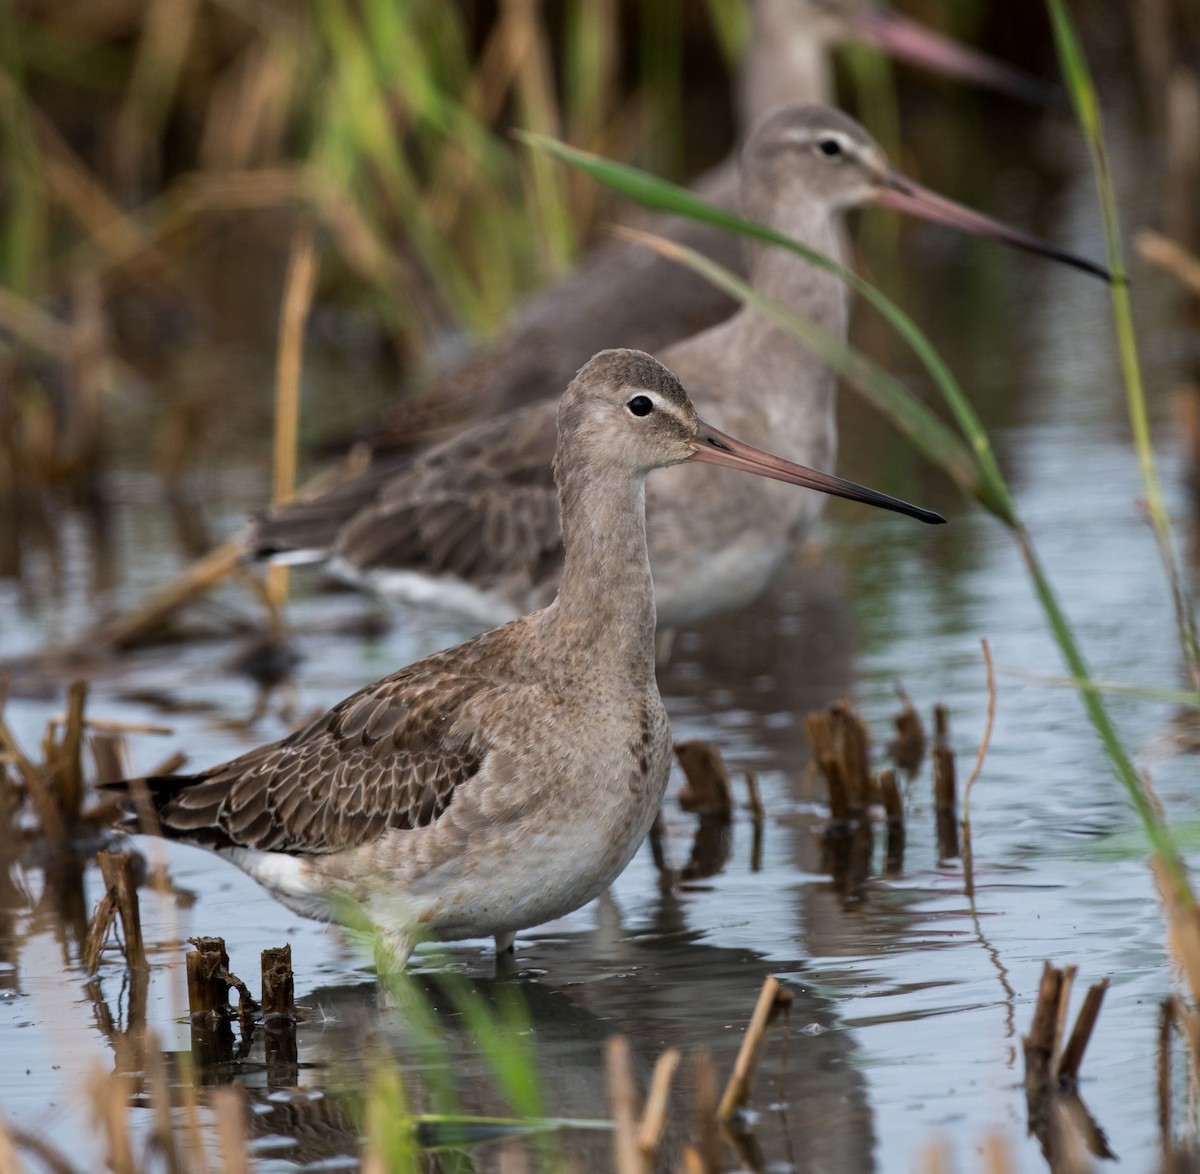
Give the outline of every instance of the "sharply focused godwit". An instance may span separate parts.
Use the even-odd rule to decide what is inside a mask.
[[[721,320],[731,312],[732,302],[711,284],[653,253],[621,241],[607,240],[594,247],[568,275],[524,302],[515,318],[498,339],[477,349],[427,382],[419,396],[406,397],[367,439],[376,449],[410,449],[444,437],[452,428],[556,395],[590,354],[617,343],[659,353],[667,346]],[[751,33],[736,78],[739,143],[776,106],[789,101],[829,103],[833,99],[830,58],[835,47],[852,42],[873,44],[892,57],[1032,101],[1044,102],[1053,88],[867,0],[755,0],[751,5]],[[687,244],[740,272],[743,258],[734,236],[695,221],[658,215],[642,226]],[[698,178],[694,187],[706,200],[735,211],[740,203],[736,154]]]
[[[240,866],[288,907],[305,916],[336,921],[350,899],[365,911],[392,955],[403,963],[416,939],[495,936],[498,951],[509,948],[517,931],[566,914],[598,895],[626,866],[658,812],[668,775],[671,736],[654,671],[655,600],[646,545],[644,485],[651,469],[702,460],[904,512],[929,522],[940,516],[747,446],[700,421],[677,378],[641,351],[618,350],[599,353],[578,373],[558,405],[558,444],[554,465],[561,507],[564,559],[558,596],[548,607],[401,670],[359,691],[297,733],[197,775],[147,779],[162,835],[206,846]]]
[[[563,559],[551,465],[555,441],[554,402],[547,402],[476,426],[412,459],[406,468],[382,484],[369,478],[265,518],[254,537],[259,552],[302,551],[330,542],[337,572],[407,601],[440,606],[484,624],[503,622],[553,598]],[[854,120],[828,107],[792,103],[777,110],[756,129],[743,152],[743,198],[746,214],[827,255],[838,256],[838,215],[848,207],[870,203],[889,206],[969,232],[991,236],[1096,272],[1095,266],[922,189],[893,170],[875,143]],[[648,532],[660,626],[670,630],[754,599],[790,556],[816,516],[818,497],[755,482],[714,479],[702,486],[682,484],[679,471],[655,479],[648,490]],[[809,466],[828,470],[835,460],[835,378],[830,370],[780,326],[747,306],[726,322],[664,351],[661,357],[695,393],[707,418],[761,446],[784,447]],[[784,250],[755,245],[749,259],[755,288],[835,334],[845,336],[848,298],[841,282]]]

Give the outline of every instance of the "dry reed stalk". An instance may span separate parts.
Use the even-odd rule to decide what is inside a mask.
[[[1058,969],[1047,962],[1044,966],[1034,1018],[1029,1034],[1023,1038],[1025,1065],[1025,1088],[1030,1132],[1036,1134],[1052,1170],[1085,1170],[1084,1148],[1099,1157],[1112,1157],[1104,1133],[1092,1118],[1076,1092],[1080,1066],[1101,1007],[1108,979],[1092,985],[1088,992],[1066,1047],[1059,1054],[1058,1045],[1065,1029],[1066,1009],[1075,968]]]
[[[935,730],[934,735],[936,742],[945,743],[949,737],[950,714],[947,706],[941,703],[934,705],[934,724]]]
[[[186,754],[181,751],[175,751],[162,760],[147,772],[147,777],[157,777],[174,773],[187,763],[188,759]]]
[[[219,938],[192,938],[188,940],[195,948],[186,954],[188,1001],[191,1017],[224,1017],[228,1012],[228,996],[229,984],[227,980],[229,960],[223,940]]]
[[[101,398],[107,382],[105,375],[110,350],[100,282],[94,276],[86,273],[73,276],[71,283],[71,346],[65,358],[69,402],[65,405],[65,423],[58,438],[56,472],[59,477],[71,477],[91,488],[99,474],[102,457]]]
[[[936,1138],[926,1144],[920,1159],[920,1166],[921,1174],[952,1174],[954,1167],[950,1147],[944,1138]]]
[[[1029,1034],[1023,1040],[1025,1059],[1025,1085],[1028,1100],[1042,1103],[1051,1089],[1053,1064],[1055,1056],[1054,1039],[1058,1019],[1063,977],[1062,971],[1045,962],[1033,1021]]]
[[[103,1133],[107,1144],[105,1163],[112,1174],[136,1174],[132,1145],[128,1130],[127,1106],[131,1089],[131,1081],[127,1076],[107,1072],[97,1063],[92,1070],[88,1090],[90,1095],[93,1121]]]
[[[509,46],[513,33],[508,26],[515,14],[503,9],[492,25],[462,99],[463,108],[483,125],[492,126],[498,118],[513,83],[513,72],[516,62]],[[432,226],[438,231],[449,232],[458,220],[464,197],[471,188],[479,167],[478,157],[452,138],[442,148],[426,190],[425,200]]]
[[[83,728],[89,731],[113,735],[154,735],[159,736],[174,735],[175,728],[152,723],[128,722],[119,720],[90,718],[85,715],[82,720]],[[55,729],[67,725],[69,715],[61,714],[50,717],[48,724]]]
[[[983,1145],[983,1167],[986,1174],[1016,1174],[1010,1146],[1004,1134],[997,1131],[988,1133],[985,1137]]]
[[[234,538],[224,543],[190,566],[177,579],[154,592],[132,611],[97,626],[90,635],[90,643],[122,650],[131,648],[162,626],[167,619],[188,602],[206,593],[223,581],[241,565],[246,553],[242,538]]]
[[[191,601],[211,591],[232,574],[242,568],[246,553],[243,538],[236,537],[224,543],[186,568],[176,579],[159,589],[133,610],[97,626],[84,640],[85,645],[126,649],[139,643],[164,624],[171,615]],[[368,462],[368,455],[364,449],[356,448],[336,470],[318,476],[305,484],[299,495],[314,493],[362,472]],[[180,758],[176,767],[156,769],[153,774],[170,773],[186,760],[186,756],[171,756]],[[3,750],[3,729],[0,727],[0,750]],[[146,732],[160,732],[155,727],[146,727]]]
[[[299,425],[299,401],[305,327],[311,306],[316,280],[315,236],[312,224],[305,222],[297,231],[292,241],[281,307],[276,367],[275,422],[273,458],[273,489],[272,504],[279,505],[292,499],[296,489],[297,452]],[[284,566],[271,566],[267,573],[267,597],[272,616],[277,622],[288,593],[288,569]]]
[[[637,1143],[646,1170],[654,1169],[657,1159],[659,1146],[668,1121],[670,1086],[680,1061],[680,1052],[673,1048],[660,1055],[656,1063],[637,1133]]]
[[[1163,80],[1170,75],[1172,58],[1171,46],[1172,38],[1169,8],[1170,0],[1142,0],[1130,9],[1134,46],[1145,97],[1153,105],[1155,124],[1163,122]]]
[[[608,1088],[614,1126],[613,1138],[615,1174],[643,1174],[644,1164],[638,1141],[637,1106],[638,1094],[632,1066],[632,1056],[628,1039],[621,1035],[613,1035],[607,1040],[605,1046],[605,1062]]]
[[[75,222],[84,234],[101,242],[108,242],[123,255],[141,255],[140,274],[151,274],[158,280],[168,280],[168,267],[165,259],[145,243],[141,230],[135,221],[127,215],[46,117],[35,109],[34,116],[35,134],[41,157],[42,170],[51,196]]]
[[[988,641],[984,638],[981,643],[985,664],[988,695],[988,705],[984,730],[973,767],[963,791],[962,818],[960,825],[965,893],[969,901],[973,901],[975,893],[970,815],[970,797],[973,786],[980,774],[990,745],[995,719],[997,696],[994,666]]]
[[[107,888],[107,893],[112,895],[117,913],[120,918],[125,941],[124,946],[127,965],[134,970],[148,969],[140,920],[139,903],[132,858],[125,852],[114,853],[100,852],[96,857]]]
[[[1157,1076],[1158,1117],[1161,1149],[1164,1155],[1169,1154],[1173,1147],[1173,1112],[1171,1044],[1176,1014],[1173,996],[1168,996],[1163,1002],[1160,1013]]]
[[[96,785],[119,781],[127,777],[129,773],[127,746],[123,734],[101,731],[92,733],[88,738],[88,748],[92,758]]]
[[[748,798],[745,805],[751,814],[752,826],[752,834],[750,868],[752,872],[761,872],[765,819],[765,815],[758,787],[757,777],[753,772],[747,771],[745,777]]]
[[[726,1123],[748,1102],[756,1069],[767,1028],[780,1012],[788,1013],[793,1001],[793,994],[772,976],[766,979],[761,990],[729,1080],[717,1109],[717,1118]]]
[[[892,719],[897,734],[889,744],[888,749],[899,769],[904,770],[911,778],[919,769],[926,753],[927,737],[923,722],[911,699],[901,686],[897,684],[896,691],[902,703],[902,711]]]
[[[1072,1031],[1058,1061],[1057,1074],[1060,1082],[1077,1083],[1084,1055],[1097,1021],[1110,980],[1106,977],[1089,987]]]
[[[831,817],[835,823],[849,822],[861,819],[869,799],[870,790],[869,765],[869,737],[862,721],[845,702],[839,702],[827,711],[811,713],[805,716],[804,723],[813,756],[827,782]]]
[[[115,896],[107,890],[98,902],[89,921],[86,935],[83,960],[85,973],[93,975],[97,972],[100,957],[117,914]]]
[[[320,177],[310,177],[308,185],[310,200],[337,247],[342,260],[367,284],[381,290],[388,300],[393,300],[404,291],[420,288],[421,280],[409,263],[389,247],[350,192]],[[418,346],[441,329],[433,299],[419,296],[413,305],[406,307],[418,323],[415,329],[385,306],[388,325]]]
[[[65,822],[70,829],[77,823],[83,797],[82,753],[85,711],[88,688],[87,681],[76,681],[69,686],[66,720],[63,724],[62,739],[57,748],[54,776]],[[53,733],[48,728],[47,739],[53,744]]]
[[[268,41],[252,41],[237,57],[213,86],[198,147],[199,166],[208,171],[249,169],[255,159],[267,160],[278,156],[291,102],[298,78],[295,45],[281,43],[287,35],[278,33]]]
[[[0,286],[0,333],[10,335],[20,344],[44,358],[57,361],[70,352],[71,330],[67,324],[10,289]]]
[[[826,756],[817,760],[821,773],[826,781],[831,820],[832,824],[847,824],[855,818],[856,810],[852,800],[852,784],[846,773],[842,761],[832,756]]]
[[[1167,946],[1179,965],[1186,979],[1194,1006],[1200,1006],[1200,909],[1184,907],[1178,897],[1178,891],[1166,866],[1158,856],[1152,856],[1151,868],[1163,907],[1167,928]],[[1195,1064],[1200,1064],[1200,1031],[1188,1031],[1187,1035]]]
[[[0,752],[15,769],[25,792],[33,806],[43,836],[51,843],[61,846],[66,844],[68,832],[59,797],[52,786],[57,755],[57,744],[48,733],[45,748],[45,766],[36,764],[25,754],[11,730],[4,721],[0,707]],[[4,678],[4,688],[6,693],[8,679]]]
[[[902,870],[906,838],[906,832],[903,799],[895,771],[890,768],[884,768],[878,773],[877,784],[886,817],[886,851],[887,871],[894,876]]]
[[[3,1116],[0,1114],[0,1174],[23,1174],[25,1168],[20,1156],[16,1143]]]
[[[179,1149],[172,1120],[171,1089],[168,1081],[166,1065],[158,1035],[151,1029],[146,1029],[143,1038],[145,1076],[149,1091],[154,1123],[153,1134],[155,1145],[162,1158],[168,1174],[186,1174],[188,1168]]]
[[[1050,1067],[1050,1077],[1057,1082],[1059,1075],[1059,1063],[1062,1045],[1066,1032],[1066,1025],[1070,999],[1078,969],[1075,964],[1068,964],[1060,969],[1061,979],[1057,997],[1057,1008],[1050,1047],[1051,1062]]]
[[[502,11],[511,18],[509,48],[522,125],[526,130],[561,139],[561,119],[555,92],[549,47],[538,14],[542,7],[542,0],[501,0]],[[531,198],[541,230],[537,235],[543,262],[550,274],[563,274],[570,266],[574,249],[574,234],[556,164],[544,152],[526,152],[525,158]]]
[[[236,1085],[214,1089],[210,1097],[210,1103],[214,1115],[222,1170],[227,1174],[249,1174],[251,1165],[247,1144],[246,1111],[245,1096]]]
[[[747,771],[745,775],[745,781],[747,793],[746,809],[750,812],[753,822],[760,825],[764,819],[764,809],[762,803],[756,773]]]
[[[692,1055],[694,1098],[694,1124],[696,1136],[696,1153],[699,1159],[699,1169],[706,1174],[717,1174],[721,1170],[720,1139],[717,1117],[717,1094],[718,1080],[716,1067],[711,1054],[706,1051],[696,1051]]]
[[[568,105],[567,140],[577,146],[603,154],[609,154],[611,146],[606,130],[612,114],[617,92],[618,47],[621,39],[619,6],[615,0],[590,0],[575,5],[573,14],[577,25],[575,42],[579,56],[578,89],[574,102]],[[601,193],[600,185],[588,182],[582,174],[572,170],[566,178],[568,195],[574,223],[583,227],[593,223]]]
[[[945,861],[959,856],[957,805],[957,789],[955,759],[953,751],[943,742],[939,742],[933,747],[932,756],[935,802],[935,813],[939,855]]]
[[[1142,259],[1170,274],[1195,294],[1200,295],[1200,259],[1178,242],[1150,229],[1140,229],[1134,237],[1135,248]]]
[[[1168,233],[1178,238],[1184,245],[1194,249],[1200,241],[1200,224],[1197,220],[1195,194],[1200,178],[1200,76],[1191,63],[1180,62],[1170,73],[1166,80],[1164,121],[1166,145],[1165,205],[1164,222]]]
[[[111,272],[142,263],[148,255],[164,249],[172,237],[194,232],[196,219],[206,214],[273,209],[307,202],[319,207],[315,182],[301,167],[283,165],[210,175],[193,172],[177,180],[166,192],[145,204],[136,214],[137,236],[131,236],[115,224],[98,229],[91,238],[67,251],[61,264],[72,273],[93,273],[101,278]]]
[[[678,1169],[681,1174],[706,1174],[704,1162],[695,1146],[690,1143],[684,1143],[681,1149],[681,1163]]]
[[[261,954],[262,994],[262,1014],[264,1019],[271,1017],[287,1017],[295,1020],[294,985],[290,944],[282,947],[264,949]]]
[[[128,87],[114,127],[114,166],[119,186],[127,193],[134,193],[143,178],[156,179],[159,168],[158,142],[177,88],[195,24],[200,0],[152,0],[147,7]]]

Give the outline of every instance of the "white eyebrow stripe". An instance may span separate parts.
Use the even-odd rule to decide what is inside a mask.
[[[841,132],[832,130],[822,131],[798,131],[783,132],[779,141],[788,145],[805,146],[821,141],[831,139],[837,141],[848,154],[853,149],[854,144],[850,137]]]

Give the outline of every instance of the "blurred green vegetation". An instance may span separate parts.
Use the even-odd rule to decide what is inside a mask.
[[[685,165],[683,115],[685,45],[718,68],[732,60],[746,31],[746,0],[713,0],[691,7],[678,0],[501,0],[493,5],[424,0],[245,4],[227,0],[100,0],[86,7],[34,2],[0,6],[0,137],[6,161],[0,199],[0,283],[35,299],[56,292],[83,244],[108,255],[108,276],[172,242],[147,227],[153,209],[190,194],[192,216],[243,206],[253,191],[260,206],[303,207],[323,224],[333,247],[326,281],[337,283],[339,268],[356,276],[405,352],[419,355],[447,328],[479,339],[495,332],[522,292],[569,267],[604,209],[592,190],[539,156],[515,151],[508,135],[513,126],[544,133],[678,176]],[[127,247],[116,257],[112,240],[123,235]]]

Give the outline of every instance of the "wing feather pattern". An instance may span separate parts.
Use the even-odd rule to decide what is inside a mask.
[[[519,685],[506,683],[493,658],[485,678],[460,646],[452,660],[443,653],[367,686],[294,734],[199,774],[146,779],[163,835],[217,849],[233,847],[297,854],[328,854],[370,843],[388,831],[419,828],[433,824],[479,773],[490,749],[487,736],[473,716],[480,700]],[[127,784],[117,783],[111,789],[127,790]]]
[[[562,543],[552,463],[556,440],[556,403],[545,403],[492,420],[423,453],[382,487],[374,501],[354,515],[339,532],[333,555],[361,571],[398,569],[457,576],[483,589],[504,588],[513,583],[535,586],[557,578],[562,559]]]

